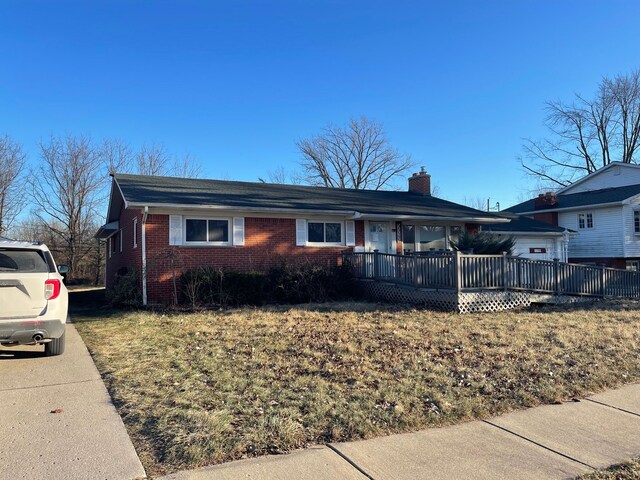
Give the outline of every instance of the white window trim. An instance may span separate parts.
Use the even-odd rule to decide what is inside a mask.
[[[326,219],[306,219],[306,226],[305,224],[307,238],[306,245],[313,247],[328,247],[345,246],[345,221]],[[341,242],[311,242],[308,240],[309,236],[309,223],[336,223],[341,225]]]
[[[577,226],[579,230],[583,230],[592,229],[595,227],[595,220],[593,212],[581,212],[577,214]],[[582,215],[584,218],[584,227],[580,227],[580,219]],[[591,225],[589,228],[588,223],[588,218],[589,214],[591,217]]]
[[[220,217],[208,217],[188,216],[184,216],[182,222],[183,231],[182,234],[183,246],[232,246],[233,228],[232,220],[230,218]],[[227,230],[228,240],[225,242],[194,241],[187,241],[187,231],[186,224],[188,220],[207,220],[207,238],[208,236],[208,220],[227,221]]]
[[[133,247],[135,250],[138,246],[137,237],[137,229],[138,221],[137,217],[133,219]]]

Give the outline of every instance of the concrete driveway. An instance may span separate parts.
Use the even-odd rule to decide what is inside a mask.
[[[43,347],[0,348],[0,403],[2,410],[0,429],[0,465],[2,478],[23,479],[112,479],[123,480],[145,478],[145,473],[120,417],[114,407],[97,370],[85,346],[73,325],[67,325],[66,353],[57,357],[43,357]]]

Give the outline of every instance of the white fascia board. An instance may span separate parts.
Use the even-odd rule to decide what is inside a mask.
[[[305,209],[282,208],[260,207],[244,207],[240,208],[223,205],[203,205],[156,203],[143,203],[131,202],[127,205],[131,207],[149,207],[155,213],[165,212],[186,211],[207,211],[219,213],[236,214],[240,215],[248,213],[257,214],[264,213],[281,214],[292,218],[297,216],[306,215],[339,216],[351,219],[355,219],[360,218],[360,213],[355,211],[329,210]]]
[[[508,223],[512,220],[508,218],[494,218],[473,217],[451,216],[421,215],[391,215],[393,214],[374,215],[365,214],[360,218],[370,220],[425,220],[434,221],[453,222],[482,223]]]
[[[539,210],[530,211],[526,212],[519,212],[518,215],[526,216],[538,214],[543,213],[564,212],[569,211],[589,210],[596,209],[605,208],[613,206],[620,206],[624,204],[628,201],[628,199],[623,201],[595,204],[585,205],[573,207],[558,208]]]
[[[483,230],[484,232],[493,234],[508,235],[532,236],[564,236],[565,232],[530,232],[508,231],[499,231]],[[566,232],[567,234],[571,232]]]
[[[106,220],[110,219],[113,191],[113,184],[117,185],[118,190],[123,201],[124,209],[128,208],[128,203],[115,177],[115,176],[111,178],[113,179],[112,187],[110,193],[109,199],[109,203]]]

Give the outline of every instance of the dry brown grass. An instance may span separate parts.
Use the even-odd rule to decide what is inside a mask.
[[[607,469],[594,472],[580,476],[580,480],[635,480],[640,479],[640,458],[638,458],[629,462],[612,466]]]
[[[148,472],[155,474],[262,454],[283,452],[313,444],[367,438],[486,417],[521,408],[568,399],[640,379],[640,336],[639,305],[618,303],[588,307],[467,315],[396,309],[363,303],[290,308],[248,309],[193,314],[133,312],[101,316],[74,317],[132,437]]]

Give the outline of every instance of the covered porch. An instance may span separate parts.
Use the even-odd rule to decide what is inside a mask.
[[[372,252],[376,251],[387,254],[409,255],[430,252],[441,252],[452,251],[451,242],[456,240],[465,232],[476,232],[480,229],[477,223],[470,223],[459,220],[433,220],[416,217],[399,219],[370,218],[364,220],[364,246],[355,247],[355,252]]]

